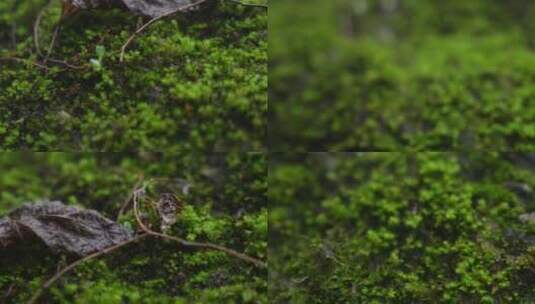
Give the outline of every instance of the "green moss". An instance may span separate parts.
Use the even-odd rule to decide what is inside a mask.
[[[528,303],[534,302],[534,231],[519,219],[519,215],[533,211],[535,179],[533,159],[526,164],[525,159],[534,155],[483,153],[460,154],[450,153],[355,153],[349,154],[322,153],[303,155],[278,155],[273,161],[269,195],[271,204],[270,223],[270,298],[275,303]]]
[[[253,151],[264,150],[267,104],[267,15],[265,9],[239,6],[228,1],[212,1],[200,11],[162,21],[153,25],[131,45],[126,54],[125,63],[119,63],[119,50],[136,28],[136,17],[121,11],[93,11],[80,14],[68,20],[63,26],[52,57],[84,68],[71,69],[52,62],[48,72],[32,64],[36,59],[31,28],[38,10],[44,6],[44,1],[31,1],[4,1],[0,6],[0,57],[18,57],[27,61],[2,60],[0,74],[0,149],[65,150],[103,151],[148,150],[168,151],[205,149],[212,151],[244,150]],[[41,48],[46,48],[50,39],[53,23],[58,18],[60,0],[45,13],[40,33]]]
[[[209,154],[189,153],[173,154],[145,153],[134,154],[108,153],[101,154],[81,153],[1,153],[0,158],[0,216],[24,202],[48,198],[95,209],[114,219],[127,196],[141,176],[146,178],[163,177],[149,192],[170,191],[178,194],[186,203],[184,212],[169,233],[190,240],[219,244],[267,261],[267,170],[266,157],[261,154]],[[84,263],[58,281],[43,297],[41,301],[49,303],[267,303],[267,272],[219,252],[183,250],[175,243],[153,238],[130,245],[100,259]],[[19,303],[27,301],[36,290],[61,267],[71,262],[75,258],[55,255],[41,245],[29,242],[1,255],[0,261],[0,297],[6,294],[10,287],[12,291],[7,299],[1,298],[1,303]],[[136,225],[132,212],[127,212],[118,222],[135,229]],[[188,194],[181,192],[185,182],[191,185]],[[159,225],[155,218],[153,229],[158,229]]]
[[[272,5],[270,45],[270,142],[276,151],[374,151],[381,150],[396,151],[407,148],[415,150],[488,149],[532,151],[535,137],[534,91],[531,85],[535,76],[535,57],[533,53],[533,19],[535,6],[523,1],[500,2],[483,0],[471,1],[342,1],[311,1],[306,5],[297,2],[277,1]]]

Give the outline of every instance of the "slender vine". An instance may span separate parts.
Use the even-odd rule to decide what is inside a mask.
[[[156,232],[148,228],[142,221],[139,214],[139,199],[145,192],[146,188],[148,184],[144,184],[142,187],[135,190],[132,197],[134,214],[137,222],[140,228],[147,234],[157,237],[173,241],[178,243],[182,246],[186,248],[205,249],[212,250],[216,250],[224,252],[230,256],[234,257],[253,264],[258,267],[262,268],[266,268],[267,264],[260,260],[238,252],[232,249],[219,245],[205,242],[205,243],[189,241],[173,236],[168,235]]]
[[[180,238],[153,231],[144,224],[140,217],[139,204],[140,198],[145,195],[147,187],[151,184],[153,179],[143,183],[137,182],[136,186],[120,209],[120,213],[125,211],[130,201],[133,203],[133,212],[137,223],[139,227],[143,232],[131,239],[121,243],[113,245],[102,250],[91,254],[77,260],[65,267],[59,271],[42,285],[33,295],[26,304],[35,304],[40,298],[44,291],[48,289],[64,275],[86,261],[100,257],[112,252],[124,246],[138,241],[148,236],[152,236],[172,241],[177,243],[184,248],[189,248],[207,250],[214,250],[221,251],[232,257],[239,259],[252,264],[260,268],[267,268],[267,264],[260,260],[226,247],[212,243],[204,242],[206,243],[190,241]]]
[[[128,244],[136,242],[147,236],[147,234],[141,234],[131,239],[126,241],[109,247],[91,254],[79,259],[65,267],[44,283],[34,294],[27,304],[35,304],[39,299],[45,290],[49,288],[65,274],[84,262],[104,255],[114,251]]]

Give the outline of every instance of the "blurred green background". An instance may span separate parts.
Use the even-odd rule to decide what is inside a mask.
[[[487,303],[535,303],[535,154],[491,153],[374,153],[316,153],[302,154],[286,153],[276,154],[270,159],[269,178],[269,297],[271,303]]]
[[[486,149],[533,151],[535,135],[535,90],[532,85],[535,78],[535,17],[535,2],[527,0],[449,0],[441,1],[419,0],[386,0],[284,1],[272,1],[270,9],[269,64],[270,82],[269,141],[273,151],[349,151],[380,150],[397,151],[403,148],[421,150]]]
[[[159,188],[175,193],[186,203],[186,207],[169,233],[186,239],[219,244],[267,261],[267,163],[264,154],[201,154],[180,153],[174,154],[148,153],[19,153],[0,153],[0,217],[23,203],[49,199],[93,209],[115,220],[121,206],[140,178],[162,178]],[[156,239],[148,239],[118,250],[114,253],[85,263],[63,277],[41,299],[41,303],[256,303],[267,303],[267,270],[257,268],[218,251],[200,251],[182,250],[177,244]],[[0,251],[0,303],[24,303],[49,278],[72,261],[73,257],[55,255],[38,243],[27,241],[13,249]],[[135,230],[136,224],[132,214],[128,212],[118,222]],[[188,194],[183,191],[185,186],[189,187]]]

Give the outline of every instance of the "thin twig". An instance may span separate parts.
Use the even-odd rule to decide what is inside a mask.
[[[71,69],[82,70],[86,69],[90,66],[87,64],[86,64],[79,66],[71,64],[64,60],[55,59],[51,58],[48,58],[48,62],[50,62],[58,64],[63,65]]]
[[[23,63],[29,63],[37,67],[38,67],[48,71],[49,67],[27,59],[24,59],[16,57],[0,57],[0,61],[6,61],[8,60]]]
[[[120,58],[120,62],[123,62],[126,49],[136,37],[148,27],[155,22],[175,14],[188,9],[196,6],[208,0],[200,0],[195,2],[181,7],[173,11],[157,17],[153,18],[147,22],[133,33],[121,48]]]
[[[49,6],[54,2],[51,0],[43,8],[39,13],[34,24],[34,42],[37,53],[39,57],[44,57],[43,63],[45,64],[49,61],[62,64],[70,68],[77,69],[80,68],[69,64],[65,61],[58,60],[54,59],[50,59],[52,52],[57,40],[58,35],[62,25],[65,15],[65,11],[63,10],[62,14],[59,20],[54,27],[53,35],[45,56],[40,47],[39,39],[40,41],[39,32],[40,25],[43,17],[44,13]]]
[[[123,203],[118,213],[117,218],[118,219],[122,216],[128,207],[129,207],[132,200],[133,199],[134,191],[139,188],[143,181],[143,175],[141,175],[131,192],[130,191],[128,196]]]
[[[40,68],[48,71],[51,67],[39,63],[28,59],[25,59],[17,57],[0,57],[0,61],[13,61],[23,63],[28,63]],[[57,64],[65,66],[66,68],[78,70],[82,70],[86,69],[90,66],[88,65],[77,66],[71,64],[66,61],[52,58],[49,58],[48,61]]]
[[[47,53],[44,59],[44,63],[46,64],[52,52],[56,42],[58,35],[59,32],[61,28],[61,23],[58,23],[55,27],[51,42],[47,51]]]
[[[13,290],[16,285],[15,283],[12,283],[6,292],[3,297],[4,299],[8,299],[11,294]]]
[[[44,291],[49,288],[57,281],[66,273],[73,269],[84,262],[94,258],[96,258],[111,252],[122,247],[126,245],[138,241],[148,235],[146,234],[142,234],[137,236],[132,239],[126,241],[106,248],[102,250],[86,256],[74,262],[67,266],[57,273],[42,285],[42,286],[32,297],[26,304],[33,304],[37,302]]]
[[[210,243],[204,243],[188,241],[177,237],[167,235],[153,231],[147,227],[145,225],[141,220],[139,215],[138,202],[138,198],[141,193],[144,193],[144,188],[134,191],[133,198],[134,215],[138,224],[143,231],[148,234],[165,239],[171,240],[176,242],[180,244],[181,246],[191,248],[207,249],[218,250],[224,252],[229,255],[248,262],[252,263],[258,267],[265,268],[267,267],[266,263],[257,259],[228,248],[218,245]]]
[[[33,33],[34,31],[34,42],[37,54],[41,57],[43,56],[42,52],[40,48],[39,39],[39,29],[41,21],[46,10],[53,2],[53,0],[49,0],[49,1],[41,10],[38,15],[34,24]]]

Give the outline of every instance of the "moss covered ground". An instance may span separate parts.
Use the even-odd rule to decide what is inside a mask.
[[[67,62],[69,67],[62,63],[48,62],[48,70],[35,65],[42,62],[37,54],[33,39],[33,24],[47,0],[6,0],[0,2],[0,150],[26,149],[44,151],[121,151],[130,150],[168,151],[187,150],[224,151],[233,150],[256,151],[265,150],[267,96],[267,9],[239,5],[230,1],[210,0],[198,10],[153,24],[127,50],[124,63],[119,62],[120,49],[142,20],[130,13],[118,10],[99,10],[84,12],[67,19],[62,28],[51,58]],[[57,0],[45,11],[38,36],[42,51],[46,51],[60,13],[61,0]]]
[[[535,297],[535,204],[535,155],[507,153],[369,153],[276,154],[270,161],[269,188],[270,211],[269,220],[269,295],[271,303],[535,303]]]
[[[160,191],[174,192],[185,202],[186,206],[169,234],[186,239],[222,245],[265,261],[267,256],[267,160],[263,154],[169,154],[149,153],[129,154],[45,153],[0,153],[0,216],[23,203],[43,199],[60,200],[67,203],[97,210],[108,217],[115,219],[121,206],[140,178],[164,178],[157,184]],[[267,303],[267,270],[255,267],[217,251],[200,251],[184,250],[175,243],[151,238],[129,245],[101,258],[86,262],[68,273],[43,295],[39,303],[253,303]],[[41,244],[27,241],[12,250],[0,252],[0,303],[24,303],[49,278],[75,258],[50,252]],[[136,230],[133,212],[129,211],[118,220],[124,226]],[[184,185],[190,185],[189,192],[184,194]],[[159,224],[155,221],[153,229],[158,229]]]
[[[310,0],[306,1],[272,1],[270,23],[272,31],[269,38],[270,50],[270,102],[269,127],[270,147],[275,151],[398,151],[402,149],[422,150],[481,149],[528,151],[535,149],[535,91],[532,84],[535,78],[534,26],[535,6],[532,1],[455,0],[439,1],[417,0],[346,0],[332,1]]]

